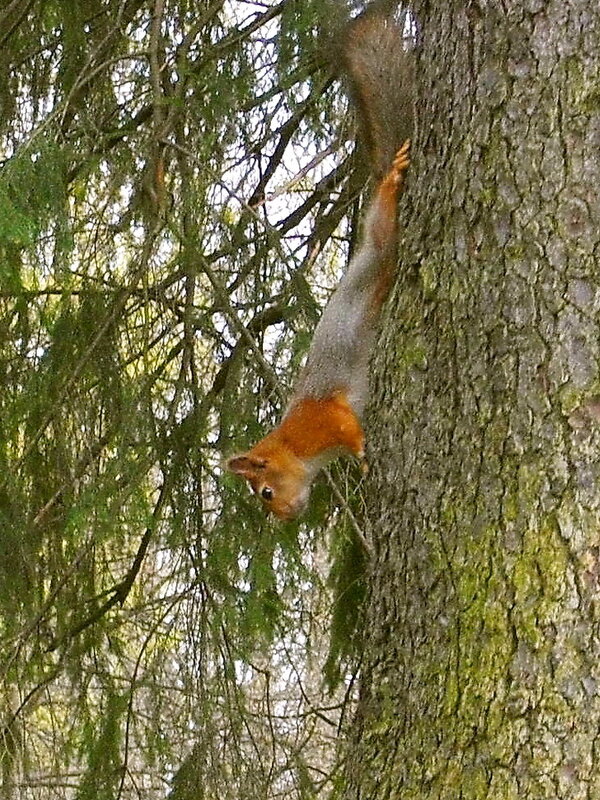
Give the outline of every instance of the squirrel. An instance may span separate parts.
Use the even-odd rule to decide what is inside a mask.
[[[361,420],[368,396],[369,359],[375,341],[378,319],[394,277],[398,234],[397,215],[397,197],[409,159],[412,99],[409,55],[404,45],[402,29],[389,10],[382,10],[382,3],[376,3],[346,25],[340,40],[341,60],[351,84],[351,95],[358,112],[371,171],[376,181],[375,191],[364,218],[362,240],[345,273],[325,308],[315,331],[307,359],[281,423],[247,452],[230,458],[226,464],[229,470],[247,480],[266,510],[285,520],[295,519],[306,507],[312,481],[322,466],[342,452],[354,454],[365,465],[365,437]]]

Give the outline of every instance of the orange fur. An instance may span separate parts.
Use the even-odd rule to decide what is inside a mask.
[[[360,423],[341,390],[328,397],[319,399],[309,397],[300,399],[286,415],[280,425],[245,454],[230,459],[227,468],[248,480],[255,494],[259,496],[265,508],[283,519],[292,519],[302,511],[306,503],[310,481],[327,454],[335,455],[337,451],[346,450],[360,457],[364,456],[364,434]],[[273,494],[268,498],[262,495],[265,487]]]
[[[345,67],[362,124],[369,164],[376,183],[376,191],[366,210],[362,240],[337,288],[332,295],[315,330],[307,361],[297,381],[289,407],[280,425],[248,451],[229,460],[228,469],[247,480],[265,508],[283,519],[294,519],[307,504],[311,483],[319,469],[340,452],[349,452],[362,459],[364,455],[364,435],[360,419],[368,399],[370,355],[375,344],[380,311],[392,285],[395,270],[397,237],[396,202],[403,175],[409,163],[409,139],[413,115],[412,86],[412,59],[405,49],[402,29],[387,4],[371,3],[359,16],[348,22],[341,40],[341,62]]]
[[[358,374],[344,376],[348,383],[343,389],[331,386],[332,378],[328,376],[329,385],[324,396],[315,396],[304,388],[296,396],[280,425],[244,454],[230,458],[227,469],[247,480],[267,511],[271,511],[281,519],[294,519],[306,506],[311,481],[320,467],[340,451],[350,452],[362,459],[364,455],[364,434],[357,411],[348,397],[352,381],[366,382],[367,362],[362,363],[353,350],[349,368]],[[375,260],[377,268],[362,316],[351,317],[333,295],[328,307],[334,320],[340,314],[341,324],[359,329],[365,327],[373,331],[382,305],[389,291],[393,277],[397,234],[396,203],[403,172],[409,164],[407,140],[398,152],[391,168],[379,185],[368,215],[366,237],[374,254],[363,260],[368,268],[370,260]],[[320,339],[314,334],[312,354],[317,340],[324,353],[329,332]],[[306,369],[311,367],[310,353]],[[321,320],[322,325],[327,313],[327,308]],[[362,292],[360,286],[353,291]]]
[[[302,460],[309,460],[321,455],[328,450],[342,448],[361,456],[364,449],[364,436],[361,425],[349,404],[344,392],[337,392],[331,396],[319,400],[311,397],[304,398],[296,403],[277,428],[262,441],[266,444],[271,438]]]
[[[375,244],[381,255],[381,263],[375,292],[373,298],[374,310],[378,314],[390,291],[394,278],[396,262],[396,247],[398,235],[398,226],[396,209],[404,171],[410,163],[408,154],[411,141],[407,140],[396,154],[392,166],[378,187],[375,202],[378,206],[379,210],[372,225],[372,234]]]

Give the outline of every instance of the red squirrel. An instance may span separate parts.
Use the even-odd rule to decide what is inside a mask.
[[[281,423],[247,452],[230,458],[227,464],[229,470],[246,479],[266,510],[285,520],[295,519],[307,505],[311,483],[319,470],[339,453],[348,452],[364,460],[365,440],[361,419],[368,397],[369,360],[374,343],[381,308],[389,292],[394,276],[398,233],[397,218],[397,197],[409,159],[409,139],[398,148],[398,131],[406,132],[409,120],[393,120],[394,114],[406,113],[406,94],[397,79],[408,81],[408,76],[398,72],[405,67],[406,55],[400,26],[391,16],[372,7],[348,24],[342,40],[342,60],[352,85],[354,99],[361,119],[372,171],[379,180],[364,219],[362,240],[345,273],[329,301],[315,330],[306,364],[301,373]]]

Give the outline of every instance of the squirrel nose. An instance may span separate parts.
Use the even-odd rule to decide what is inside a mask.
[[[285,507],[277,510],[273,510],[277,517],[285,521],[293,521],[303,512],[306,506],[306,499],[302,496],[293,502],[286,503]]]

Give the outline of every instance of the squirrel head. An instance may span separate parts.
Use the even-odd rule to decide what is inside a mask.
[[[248,481],[253,492],[259,499],[267,512],[271,512],[283,520],[293,520],[302,513],[308,502],[310,479],[307,470],[301,461],[289,451],[281,450],[264,454],[256,451],[259,446],[243,454],[230,458],[227,463],[227,468],[233,473],[242,477]]]

